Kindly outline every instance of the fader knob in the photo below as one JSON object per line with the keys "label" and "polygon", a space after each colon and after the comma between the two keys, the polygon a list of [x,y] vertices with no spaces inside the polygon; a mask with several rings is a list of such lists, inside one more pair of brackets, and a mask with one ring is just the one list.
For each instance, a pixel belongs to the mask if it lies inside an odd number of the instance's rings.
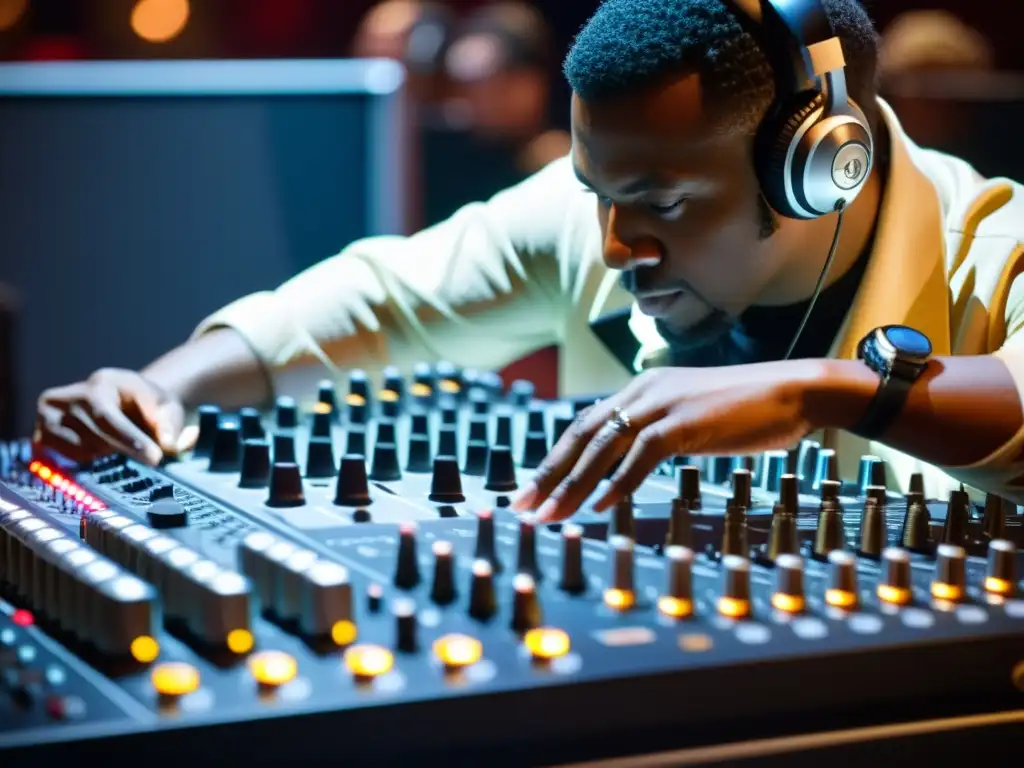
{"label": "fader knob", "polygon": [[798,613],[803,611],[805,605],[804,586],[804,568],[802,558],[794,554],[782,554],[775,561],[775,591],[771,599],[773,607],[780,611],[787,613]]}
{"label": "fader knob", "polygon": [[494,584],[493,569],[490,563],[485,560],[479,559],[474,561],[472,568],[469,602],[469,614],[472,618],[483,621],[490,619],[497,610],[497,603]]}
{"label": "fader knob", "polygon": [[697,466],[689,465],[685,465],[679,468],[678,479],[678,498],[684,500],[691,511],[695,512],[701,510],[701,505],[700,470]]}
{"label": "fader knob", "polygon": [[509,413],[499,414],[496,418],[496,433],[494,443],[495,446],[511,447],[512,437],[512,418]]}
{"label": "fader knob", "polygon": [[242,460],[239,487],[249,489],[266,487],[269,480],[271,464],[269,443],[264,439],[245,440],[242,449]]}
{"label": "fader knob", "polygon": [[393,482],[401,479],[401,473],[396,444],[377,442],[374,447],[371,469],[370,479],[383,482]]}
{"label": "fader knob", "polygon": [[503,568],[497,554],[494,515],[491,509],[484,509],[477,512],[477,528],[474,558],[478,560],[483,560],[489,563],[495,573],[500,573]]}
{"label": "fader knob", "polygon": [[520,520],[517,551],[517,573],[529,575],[534,581],[540,581],[541,573],[538,563],[537,556],[535,527],[533,523],[526,520]]}
{"label": "fader knob", "polygon": [[991,493],[987,493],[985,502],[982,525],[984,536],[990,540],[1002,539],[1005,533],[1006,503],[1003,498]]}
{"label": "fader knob", "polygon": [[454,550],[452,543],[447,541],[438,541],[433,544],[434,565],[432,585],[430,595],[433,602],[439,605],[447,605],[454,601],[456,596]]}
{"label": "fader knob", "polygon": [[970,499],[962,485],[959,490],[952,491],[949,498],[943,532],[943,543],[959,545],[965,540],[970,519]]}
{"label": "fader knob", "polygon": [[830,552],[845,547],[845,533],[843,525],[842,512],[838,502],[831,499],[824,499],[820,507],[814,544],[814,553],[817,558],[826,559]]}
{"label": "fader knob", "polygon": [[208,471],[212,473],[231,473],[240,471],[241,449],[240,427],[238,423],[233,421],[224,421],[218,425],[211,451]]}
{"label": "fader knob", "polygon": [[417,410],[416,412],[412,413],[410,421],[410,431],[412,435],[421,435],[429,438],[429,421],[427,413],[421,410]]}
{"label": "fader knob", "polygon": [[682,498],[676,497],[671,501],[669,529],[666,539],[666,545],[688,547],[692,546],[693,535],[692,531],[693,525],[693,516],[686,501]]}
{"label": "fader knob", "polygon": [[400,524],[399,530],[399,539],[394,580],[395,586],[401,589],[412,589],[420,583],[420,575],[416,536],[416,525],[410,522]]}
{"label": "fader knob", "polygon": [[859,599],[857,579],[857,563],[856,558],[852,553],[841,550],[834,550],[829,555],[829,580],[825,595],[825,601],[828,605],[845,610],[851,609],[857,606]]}
{"label": "fader knob", "polygon": [[723,536],[721,550],[724,555],[734,555],[746,557],[749,552],[748,527],[746,511],[742,506],[728,505],[723,521]]}
{"label": "fader knob", "polygon": [[507,492],[514,491],[517,487],[515,472],[511,449],[505,446],[495,446],[490,449],[488,457],[485,486],[485,490],[497,492]]}
{"label": "fader knob", "polygon": [[415,602],[408,598],[399,598],[393,602],[392,608],[395,620],[395,643],[396,649],[404,653],[415,653],[418,649],[418,632]]}
{"label": "fader knob", "polygon": [[323,479],[333,477],[336,469],[332,441],[328,438],[310,438],[307,448],[306,471],[306,477],[312,479]]}
{"label": "fader knob", "polygon": [[674,618],[683,618],[691,615],[693,611],[692,567],[694,556],[693,551],[687,547],[679,546],[670,546],[665,549],[666,577],[665,593],[659,598],[658,606],[661,613]]}
{"label": "fader knob", "polygon": [[390,419],[380,419],[377,423],[377,428],[375,440],[376,443],[397,444],[397,427],[396,422]]}
{"label": "fader knob", "polygon": [[531,402],[535,393],[535,386],[532,381],[520,379],[514,380],[510,386],[510,399],[515,406],[521,408],[527,407]]}
{"label": "fader knob", "polygon": [[471,411],[474,417],[481,416],[486,416],[490,411],[491,403],[489,394],[483,390],[477,389],[470,390],[468,398],[471,405]]}
{"label": "fader knob", "polygon": [[265,433],[263,428],[261,414],[257,409],[251,407],[241,408],[239,412],[241,436],[243,440],[252,439],[261,439],[265,437]]}
{"label": "fader knob", "polygon": [[383,370],[383,389],[397,393],[400,397],[404,394],[405,386],[405,381],[399,369],[393,366],[389,366]]}
{"label": "fader knob", "polygon": [[301,506],[305,503],[301,472],[297,464],[291,463],[275,463],[271,471],[268,498],[266,502],[267,506],[277,508],[285,508]]}
{"label": "fader knob", "polygon": [[332,420],[336,420],[339,409],[335,385],[331,380],[323,379],[318,384],[318,402],[326,407],[317,411],[326,414],[330,416]]}
{"label": "fader knob", "polygon": [[919,494],[924,498],[925,497],[924,478],[923,474],[919,472],[911,474],[908,484],[908,494],[912,493]]}
{"label": "fader knob", "polygon": [[930,514],[924,502],[918,498],[912,498],[908,494],[908,507],[903,527],[902,546],[910,551],[921,552],[928,550],[930,543]]}
{"label": "fader knob", "polygon": [[966,552],[961,546],[944,543],[938,546],[936,552],[935,572],[931,587],[932,594],[936,599],[954,602],[960,601],[964,596],[966,588]]}
{"label": "fader knob", "polygon": [[347,411],[347,421],[348,425],[362,427],[368,422],[370,409],[366,398],[360,395],[354,394],[349,394],[345,399]]}
{"label": "fader knob", "polygon": [[779,501],[789,514],[795,518],[799,513],[799,478],[794,474],[785,474],[780,478]]}
{"label": "fader knob", "polygon": [[193,454],[197,457],[206,457],[210,456],[215,440],[221,412],[219,406],[206,404],[198,407],[198,435]]}
{"label": "fader knob", "polygon": [[458,419],[458,410],[457,405],[453,402],[446,402],[441,404],[441,406],[439,410],[441,418],[441,424],[444,426],[453,426],[457,425]]}
{"label": "fader knob", "polygon": [[541,624],[542,618],[535,580],[526,573],[518,573],[513,580],[513,613],[511,625],[513,630],[520,633],[536,628]]}
{"label": "fader knob", "polygon": [[560,587],[563,591],[574,594],[582,592],[587,588],[583,568],[582,541],[583,535],[583,530],[581,526],[571,523],[567,523],[562,527],[561,536],[562,547],[561,556],[561,576]]}
{"label": "fader knob", "polygon": [[895,605],[906,605],[912,600],[911,561],[909,553],[903,549],[891,547],[884,550],[882,558],[882,579],[877,588],[878,597],[884,602]]}
{"label": "fader knob", "polygon": [[368,400],[370,395],[370,384],[368,376],[365,370],[359,369],[354,369],[349,372],[349,393],[355,395],[361,396],[364,400]]}
{"label": "fader knob", "polygon": [[462,489],[461,478],[456,457],[443,455],[435,457],[434,462],[429,500],[439,503],[446,504],[460,503],[466,501]]}
{"label": "fader knob", "polygon": [[624,536],[632,540],[636,538],[633,500],[631,496],[626,496],[615,503],[612,513],[612,522],[609,534],[609,538],[616,536]]}
{"label": "fader knob", "polygon": [[859,553],[865,557],[877,560],[881,555],[886,545],[887,529],[884,511],[876,499],[869,496],[865,499],[861,519]]}
{"label": "fader knob", "polygon": [[367,443],[365,430],[356,428],[350,428],[347,433],[346,438],[345,454],[351,454],[366,455],[367,451]]}
{"label": "fader knob", "polygon": [[437,456],[459,456],[457,431],[455,427],[449,425],[443,426],[438,430]]}
{"label": "fader knob", "polygon": [[986,577],[984,583],[985,591],[991,594],[1009,597],[1015,593],[1017,584],[1016,561],[1016,547],[1010,540],[998,539],[990,542],[988,548]]}
{"label": "fader knob", "polygon": [[485,475],[489,453],[489,449],[487,443],[482,441],[470,441],[467,446],[466,458],[464,472],[467,476],[473,476],[477,477]]}
{"label": "fader knob", "polygon": [[289,433],[279,433],[274,435],[273,442],[273,459],[274,463],[296,463],[295,442],[294,436]]}
{"label": "fader knob", "polygon": [[549,450],[547,438],[545,432],[528,432],[525,438],[522,462],[523,467],[529,469],[534,469],[539,467]]}
{"label": "fader knob", "polygon": [[339,506],[362,507],[369,505],[372,501],[369,491],[369,485],[366,470],[364,456],[348,454],[341,459],[336,487],[334,504]]}
{"label": "fader knob", "polygon": [[731,618],[741,618],[750,614],[750,566],[748,558],[728,553],[721,558],[722,578],[721,594],[717,605],[719,612],[724,616]]}
{"label": "fader knob", "polygon": [[383,389],[378,393],[378,397],[380,404],[380,411],[383,418],[394,419],[400,415],[401,409],[400,394],[388,389]]}
{"label": "fader knob", "polygon": [[407,471],[413,473],[426,473],[432,470],[432,463],[429,436],[411,434],[409,439],[408,446],[408,452]]}
{"label": "fader knob", "polygon": [[799,550],[799,542],[796,519],[780,502],[774,506],[772,515],[767,554],[769,560],[776,562],[779,557],[786,554],[796,554]]}
{"label": "fader knob", "polygon": [[353,612],[352,599],[352,589],[348,569],[338,564],[327,561],[317,561],[302,574],[299,625],[301,633],[310,639],[334,634],[336,642],[345,639],[337,636],[339,625],[343,622],[350,626]]}
{"label": "fader knob", "polygon": [[319,403],[315,408],[310,417],[310,435],[314,438],[330,438],[332,425],[336,417],[334,413],[327,404]]}
{"label": "fader knob", "polygon": [[635,590],[634,563],[634,547],[633,540],[625,536],[618,535],[611,538],[609,542],[611,561],[611,572],[609,580],[611,589],[620,592],[633,594]]}
{"label": "fader knob", "polygon": [[292,397],[286,396],[279,396],[275,402],[275,418],[277,429],[293,429],[297,427],[298,423],[298,410],[296,402]]}
{"label": "fader knob", "polygon": [[752,506],[752,475],[749,469],[743,468],[738,468],[733,470],[731,483],[732,493],[732,504],[740,506],[748,509]]}
{"label": "fader knob", "polygon": [[473,441],[487,442],[488,438],[488,422],[486,417],[473,416],[469,421],[468,440]]}

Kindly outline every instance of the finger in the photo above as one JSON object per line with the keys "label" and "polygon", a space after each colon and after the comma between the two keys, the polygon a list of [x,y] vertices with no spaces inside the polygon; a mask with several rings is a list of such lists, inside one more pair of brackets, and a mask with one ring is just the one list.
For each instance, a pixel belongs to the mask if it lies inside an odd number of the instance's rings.
{"label": "finger", "polygon": [[658,464],[674,453],[674,441],[672,436],[676,430],[663,420],[653,422],[641,431],[633,442],[618,468],[610,479],[605,491],[593,506],[595,511],[603,511],[634,492],[649,475],[657,468]]}
{"label": "finger", "polygon": [[74,419],[76,428],[87,429],[102,439],[114,450],[148,464],[157,464],[163,454],[154,441],[133,423],[120,410],[116,390],[106,392],[102,389],[93,388],[86,403],[73,405],[64,420]]}
{"label": "finger", "polygon": [[78,401],[87,396],[88,390],[88,386],[83,382],[73,384],[54,388],[45,391],[39,398],[39,407],[48,406],[52,407],[55,406],[64,410],[71,404]]}
{"label": "finger", "polygon": [[190,425],[182,429],[174,447],[174,455],[185,453],[195,447],[199,433],[199,427],[196,425]]}
{"label": "finger", "polygon": [[535,472],[531,481],[517,496],[512,505],[518,511],[537,508],[564,479],[598,431],[610,418],[615,407],[624,407],[627,401],[627,389],[610,398],[600,402],[582,411],[561,437]]}
{"label": "finger", "polygon": [[62,417],[61,428],[76,433],[83,445],[90,445],[97,456],[115,453],[120,453],[140,460],[144,460],[131,446],[121,441],[117,436],[104,431],[86,411],[83,407],[75,405]]}
{"label": "finger", "polygon": [[83,440],[82,436],[71,429],[59,425],[39,423],[33,433],[32,440],[34,452],[41,448],[51,450],[76,463],[83,464],[98,457],[95,444],[89,440]]}
{"label": "finger", "polygon": [[612,423],[606,423],[589,442],[578,460],[561,483],[553,490],[537,512],[537,523],[545,523],[559,521],[571,516],[592,493],[607,473],[628,449],[632,439],[632,433]]}

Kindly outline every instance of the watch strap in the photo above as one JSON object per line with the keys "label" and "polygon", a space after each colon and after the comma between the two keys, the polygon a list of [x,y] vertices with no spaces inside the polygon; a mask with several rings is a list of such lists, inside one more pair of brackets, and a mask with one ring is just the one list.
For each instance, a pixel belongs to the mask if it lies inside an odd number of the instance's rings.
{"label": "watch strap", "polygon": [[899,414],[908,396],[914,381],[913,377],[890,376],[883,379],[867,409],[852,431],[857,434],[868,439],[878,439],[885,434]]}

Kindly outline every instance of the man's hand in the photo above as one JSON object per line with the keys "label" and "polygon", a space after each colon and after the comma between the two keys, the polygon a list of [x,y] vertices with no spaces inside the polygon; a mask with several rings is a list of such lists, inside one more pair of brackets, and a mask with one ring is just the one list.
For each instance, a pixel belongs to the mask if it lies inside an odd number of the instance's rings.
{"label": "man's hand", "polygon": [[581,413],[543,462],[531,484],[522,490],[513,505],[518,510],[537,510],[537,522],[555,522],[573,514],[619,459],[623,459],[594,508],[600,512],[635,490],[660,462],[675,455],[714,454],[745,454],[787,447],[821,426],[811,414],[816,396],[828,385],[824,362],[808,360],[718,368],[669,368],[650,370],[636,377],[624,390]]}
{"label": "man's hand", "polygon": [[184,430],[185,409],[179,399],[161,389],[136,372],[118,369],[102,369],[91,375],[86,381],[48,390],[39,397],[33,443],[55,450],[73,461],[85,462],[117,451],[150,464],[157,464],[166,453],[174,454],[187,449],[195,439],[195,430]]}

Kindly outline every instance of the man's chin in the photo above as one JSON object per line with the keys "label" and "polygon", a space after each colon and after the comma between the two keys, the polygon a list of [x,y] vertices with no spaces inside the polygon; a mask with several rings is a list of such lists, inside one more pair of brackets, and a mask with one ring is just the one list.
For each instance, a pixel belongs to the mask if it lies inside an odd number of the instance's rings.
{"label": "man's chin", "polygon": [[656,318],[655,323],[661,336],[672,346],[678,349],[690,349],[703,347],[719,340],[730,332],[735,323],[734,318],[718,310],[714,310],[698,319],[668,316]]}

